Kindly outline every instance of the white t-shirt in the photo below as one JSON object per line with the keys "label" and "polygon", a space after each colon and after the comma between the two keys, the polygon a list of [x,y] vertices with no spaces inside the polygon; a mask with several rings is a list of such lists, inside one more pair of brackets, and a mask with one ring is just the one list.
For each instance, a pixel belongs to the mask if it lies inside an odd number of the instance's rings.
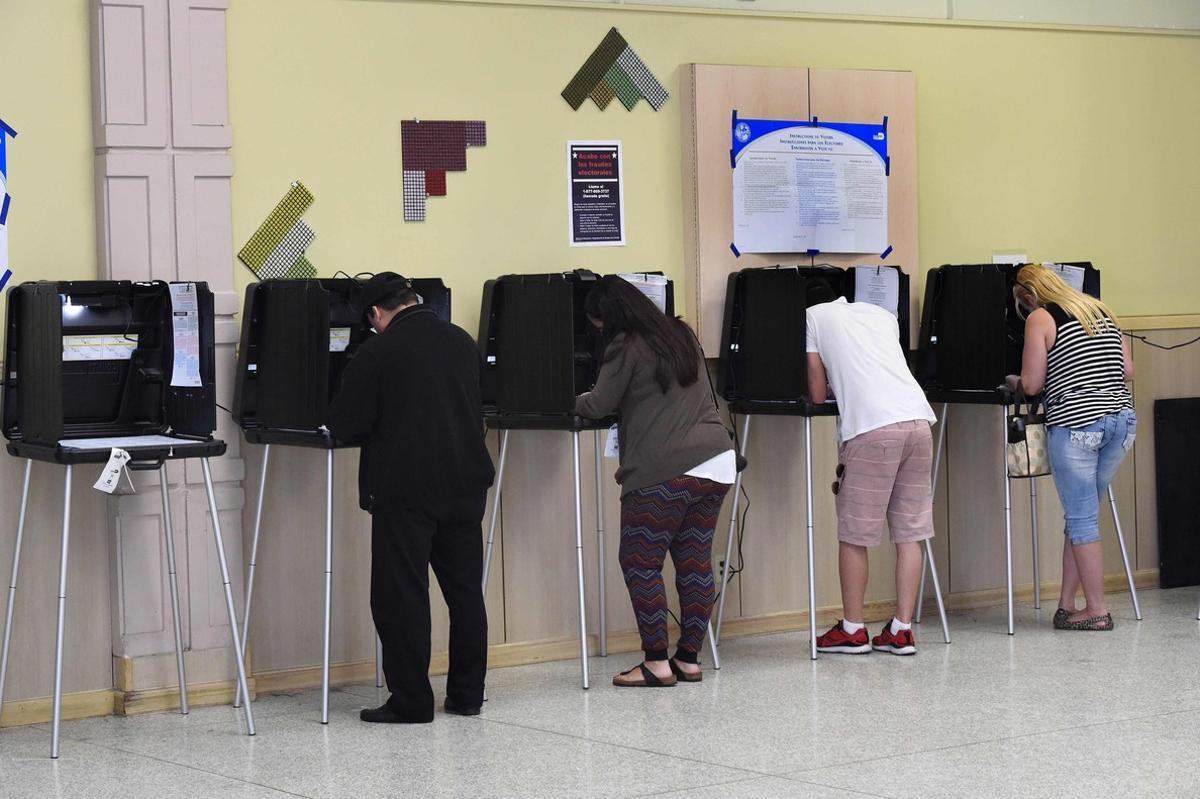
{"label": "white t-shirt", "polygon": [[685,473],[685,475],[709,480],[728,485],[734,484],[736,477],[736,457],[734,449],[730,449],[708,460]]}
{"label": "white t-shirt", "polygon": [[807,310],[807,351],[818,353],[825,367],[839,410],[839,440],[845,442],[863,433],[898,422],[923,419],[933,423],[936,418],[920,387],[910,372],[900,344],[897,318],[886,310],[866,302],[848,303],[843,297],[835,301],[816,305]]}

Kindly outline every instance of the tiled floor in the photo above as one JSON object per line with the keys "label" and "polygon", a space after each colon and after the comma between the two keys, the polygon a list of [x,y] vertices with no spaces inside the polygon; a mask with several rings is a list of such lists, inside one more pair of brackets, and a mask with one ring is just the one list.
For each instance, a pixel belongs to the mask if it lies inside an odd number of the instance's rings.
{"label": "tiled floor", "polygon": [[899,797],[1200,797],[1196,749],[1200,736],[1200,624],[1195,618],[1200,591],[1144,591],[1144,622],[1135,622],[1127,597],[1112,597],[1118,627],[1112,634],[1057,633],[1049,627],[1053,598],[1040,614],[1019,606],[1017,636],[1006,636],[1004,607],[951,614],[953,645],[943,645],[934,615],[919,633],[920,654],[914,658],[825,656],[811,663],[805,633],[729,640],[723,648],[724,669],[706,673],[703,683],[653,691],[612,689],[610,674],[634,663],[635,654],[592,659],[593,690],[578,690],[578,664],[571,661],[493,671],[489,678],[489,700],[481,717],[469,719],[439,714],[433,724],[413,727],[362,725],[357,710],[376,703],[374,686],[356,686],[334,692],[329,726],[320,726],[318,692],[260,698],[256,703],[257,737],[248,739],[231,707],[197,709],[187,718],[172,714],[65,722],[61,760],[48,761],[48,725],[0,731],[0,797],[353,797],[696,797],[700,799]]}

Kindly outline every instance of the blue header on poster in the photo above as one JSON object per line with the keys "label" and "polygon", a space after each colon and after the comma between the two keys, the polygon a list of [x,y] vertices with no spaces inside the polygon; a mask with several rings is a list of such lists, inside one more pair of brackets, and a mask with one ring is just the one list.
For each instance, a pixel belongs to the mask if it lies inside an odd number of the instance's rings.
{"label": "blue header on poster", "polygon": [[731,137],[732,146],[731,159],[736,164],[737,157],[743,149],[761,137],[789,128],[818,128],[822,130],[836,130],[861,141],[873,150],[886,165],[888,161],[887,132],[887,118],[880,124],[843,123],[820,121],[814,116],[810,121],[750,119],[736,116],[736,111],[732,120]]}

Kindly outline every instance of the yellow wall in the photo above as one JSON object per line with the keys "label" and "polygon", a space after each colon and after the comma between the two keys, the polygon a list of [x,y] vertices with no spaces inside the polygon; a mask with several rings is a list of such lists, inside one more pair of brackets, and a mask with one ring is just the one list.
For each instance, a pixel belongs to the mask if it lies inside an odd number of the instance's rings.
{"label": "yellow wall", "polygon": [[[92,136],[90,36],[86,3],[37,0],[1,0],[0,9],[0,115],[19,135],[8,143],[8,185],[13,198],[8,221],[10,267],[15,275],[9,285],[25,280],[94,278],[97,270]],[[5,301],[0,297],[0,315],[4,313]]]}
{"label": "yellow wall", "polygon": [[[1084,32],[577,8],[331,0],[257,0],[232,4],[229,18],[230,76],[236,174],[234,178],[235,241],[243,243],[293,178],[303,178],[318,198],[308,217],[318,236],[310,254],[323,273],[393,268],[415,276],[442,275],[455,291],[455,320],[474,331],[482,280],[509,271],[663,269],[678,279],[682,266],[679,64],[699,62],[913,70],[917,76],[921,270],[947,262],[987,261],[994,249],[1020,249],[1036,259],[1092,259],[1104,273],[1106,298],[1123,314],[1168,314],[1200,311],[1200,273],[1187,263],[1200,244],[1195,197],[1200,184],[1200,161],[1191,140],[1200,118],[1200,37]],[[566,240],[564,141],[571,138],[617,138],[625,141],[628,247],[572,250]],[[427,223],[402,221],[400,120],[413,117],[487,120],[489,146],[468,151],[468,172],[449,175],[449,197],[429,199]],[[558,94],[610,26],[616,25],[673,94],[661,113],[641,102],[631,114],[615,104],[602,113],[590,103],[573,112]]]}

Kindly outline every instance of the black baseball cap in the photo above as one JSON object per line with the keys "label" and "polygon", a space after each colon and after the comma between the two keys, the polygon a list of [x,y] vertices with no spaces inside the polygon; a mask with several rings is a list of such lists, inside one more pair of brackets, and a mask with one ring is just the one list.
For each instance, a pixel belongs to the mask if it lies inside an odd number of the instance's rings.
{"label": "black baseball cap", "polygon": [[361,313],[365,316],[369,309],[386,297],[398,291],[412,288],[411,280],[397,273],[388,271],[377,273],[363,283],[359,299]]}

